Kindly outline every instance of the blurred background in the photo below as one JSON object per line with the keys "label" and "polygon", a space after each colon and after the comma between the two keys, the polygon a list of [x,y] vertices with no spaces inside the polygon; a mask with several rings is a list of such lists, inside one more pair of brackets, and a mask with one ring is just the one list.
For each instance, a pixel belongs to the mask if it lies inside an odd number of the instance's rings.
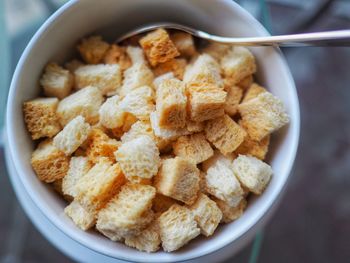
{"label": "blurred background", "polygon": [[[289,186],[278,210],[265,229],[258,234],[255,240],[228,262],[282,262],[286,263],[303,262],[349,262],[350,254],[350,48],[320,48],[293,48],[283,50],[296,83],[300,101],[301,113],[301,135],[299,149]],[[350,28],[350,0],[344,0],[238,0],[236,1],[256,17],[273,34],[284,34]],[[73,262],[49,243],[32,225],[17,202],[9,181],[4,161],[4,151],[0,148],[0,209],[0,263]],[[8,88],[13,71],[23,50],[32,36],[38,28],[65,0],[0,0],[0,104],[1,108],[0,121],[2,126]]]}

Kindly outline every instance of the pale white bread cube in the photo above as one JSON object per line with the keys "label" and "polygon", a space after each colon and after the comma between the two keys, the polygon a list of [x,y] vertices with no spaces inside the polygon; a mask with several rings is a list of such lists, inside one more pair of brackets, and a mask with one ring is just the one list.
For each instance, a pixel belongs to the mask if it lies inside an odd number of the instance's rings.
{"label": "pale white bread cube", "polygon": [[72,89],[74,83],[74,79],[72,74],[67,70],[66,70],[55,63],[50,63],[45,67],[45,71],[43,75],[40,80],[40,83],[43,88],[45,95],[49,97],[56,97],[62,99],[67,96],[68,96]]}
{"label": "pale white bread cube", "polygon": [[200,193],[198,198],[194,204],[189,207],[189,208],[192,212],[194,215],[194,217],[198,224],[201,230],[201,233],[207,237],[212,235],[219,224],[222,218],[222,212],[214,201],[210,199],[207,195]]}
{"label": "pale white bread cube", "polygon": [[69,168],[69,159],[63,152],[59,150],[53,145],[52,140],[48,139],[39,143],[38,147],[33,151],[31,159],[31,164],[38,178],[42,181],[49,183],[56,181],[63,178],[66,175]]}
{"label": "pale white bread cube", "polygon": [[206,139],[203,133],[194,134],[185,136],[180,136],[174,144],[173,142],[173,148],[175,155],[181,157],[186,158],[197,164],[202,162],[208,159],[213,156],[214,152],[209,143]]}
{"label": "pale white bread cube", "polygon": [[122,97],[125,96],[133,90],[143,86],[152,86],[154,78],[154,75],[150,68],[145,63],[139,62],[140,63],[133,64],[131,67],[124,71],[124,77],[122,87],[120,88],[118,92]]}
{"label": "pale white bread cube", "polygon": [[234,116],[237,112],[238,110],[238,106],[242,98],[243,94],[243,90],[238,86],[233,85],[231,86],[225,86],[225,91],[226,89],[227,95],[226,100],[224,108],[225,112],[230,116]]}
{"label": "pale white bread cube", "polygon": [[145,55],[143,51],[140,47],[132,46],[127,46],[126,51],[131,60],[132,64],[143,63],[143,64],[147,62],[146,61]]}
{"label": "pale white bread cube", "polygon": [[164,74],[157,76],[159,77],[154,78],[153,83],[153,87],[154,85],[156,92],[158,88],[163,81],[169,79],[173,79],[175,77],[173,72],[169,72]]}
{"label": "pale white bread cube", "polygon": [[179,31],[170,35],[170,37],[176,48],[179,52],[181,56],[189,57],[194,55],[196,54],[196,50],[193,38],[191,34],[185,32],[181,32]]}
{"label": "pale white bread cube", "polygon": [[286,110],[281,100],[276,97],[268,92],[263,92],[256,97],[242,103],[237,107],[242,117],[241,125],[242,125],[252,139],[258,141],[262,140],[266,136],[279,129],[288,123],[289,123],[289,118],[286,112]]}
{"label": "pale white bread cube", "polygon": [[157,174],[160,163],[159,151],[154,141],[148,136],[143,135],[137,138],[127,142],[123,143],[115,153],[116,159],[119,163],[123,172],[129,181],[138,182],[142,181],[142,179],[150,179]]}
{"label": "pale white bread cube", "polygon": [[153,221],[154,215],[151,209],[152,203],[156,193],[154,187],[147,185],[127,183],[121,188],[120,192],[109,201],[103,209],[98,213],[96,226],[97,230],[104,234],[113,240],[120,240],[130,235],[138,235]]}
{"label": "pale white bread cube", "polygon": [[62,190],[63,194],[67,195],[73,198],[77,196],[77,186],[78,180],[82,177],[89,171],[92,166],[90,162],[87,157],[81,157],[83,156],[79,157],[72,157],[69,164],[69,169],[66,175],[62,180]]}
{"label": "pale white bread cube", "polygon": [[188,242],[196,237],[200,234],[200,230],[197,226],[194,216],[190,210],[186,207],[175,204],[171,207],[159,217],[160,235],[163,249],[167,252],[171,252],[176,250],[182,247],[188,243]]}
{"label": "pale white bread cube", "polygon": [[160,169],[154,180],[154,184],[157,189],[157,192],[190,205],[195,202],[199,191],[199,170],[193,162],[184,158],[180,157],[174,157],[176,158],[164,159],[162,160],[162,164]]}
{"label": "pale white bread cube", "polygon": [[219,62],[226,54],[230,49],[231,46],[226,44],[215,43],[211,43],[203,49],[203,53],[207,53]]}
{"label": "pale white bread cube", "polygon": [[206,173],[205,178],[206,182],[206,186],[208,193],[226,202],[231,206],[235,206],[242,200],[244,192],[240,184],[234,173],[231,159],[225,156],[218,152],[216,152],[214,156],[210,159],[203,163],[202,167]]}
{"label": "pale white bread cube", "polygon": [[53,142],[56,147],[67,155],[71,155],[87,138],[91,129],[90,124],[86,123],[84,117],[78,116],[72,120],[65,126],[63,130],[54,137]]}
{"label": "pale white bread cube", "polygon": [[112,96],[114,97],[107,98],[107,99],[102,105],[99,110],[99,120],[102,125],[107,128],[112,129],[120,127],[123,125],[126,113],[126,112],[122,110],[119,104],[121,100],[120,96],[116,95]]}
{"label": "pale white bread cube", "polygon": [[95,212],[100,210],[120,189],[120,188],[126,181],[126,180],[120,168],[119,164],[112,164],[106,157],[105,159],[101,158],[98,163],[93,166],[87,173],[78,180],[76,189],[77,193],[75,199],[87,210],[91,212]]}
{"label": "pale white bread cube", "polygon": [[185,95],[185,87],[182,81],[175,78],[171,79],[167,79],[162,81],[159,86],[156,93],[156,110],[159,117],[159,123],[160,127],[170,128],[173,129],[180,128],[184,128],[186,124],[186,110],[187,98]]}
{"label": "pale white bread cube", "polygon": [[78,50],[82,58],[83,58],[86,63],[91,64],[95,64],[100,63],[109,48],[109,44],[104,41],[103,41],[101,36],[91,36],[87,38],[84,38],[81,42],[77,47]]}
{"label": "pale white bread cube", "polygon": [[266,163],[256,158],[251,156],[240,155],[233,161],[232,168],[235,175],[239,180],[243,186],[247,188],[252,192],[259,195],[262,193],[270,181],[273,173],[272,168]]}
{"label": "pale white bread cube", "polygon": [[30,133],[33,140],[45,137],[49,137],[50,138],[56,135],[61,129],[56,111],[58,104],[58,98],[38,98],[33,100],[27,101],[23,103],[23,110],[24,118],[27,128]]}
{"label": "pale white bread cube", "polygon": [[221,222],[224,223],[228,223],[233,221],[239,218],[243,213],[247,205],[247,200],[244,198],[237,204],[233,206],[231,206],[226,202],[221,200],[214,197],[213,198],[219,208],[222,212],[222,217]]}
{"label": "pale white bread cube", "polygon": [[87,65],[79,67],[74,73],[75,75],[75,85],[77,89],[81,89],[89,86],[93,86],[99,88],[102,94],[106,95],[115,93],[118,88],[122,85],[122,75],[120,67],[118,64],[99,64],[97,65]]}
{"label": "pale white bread cube", "polygon": [[226,78],[230,78],[233,84],[237,84],[246,77],[255,73],[256,71],[256,66],[255,59],[253,55],[247,48],[243,47],[236,46],[232,46],[229,51],[225,55],[225,56],[221,58],[221,66],[223,70],[224,74]]}
{"label": "pale white bread cube", "polygon": [[82,206],[81,206],[79,202],[74,200],[74,201],[69,204],[64,210],[65,214],[72,219],[72,220],[76,226],[85,231],[89,229],[94,226],[96,221],[96,217],[95,213],[92,213],[88,211]]}
{"label": "pale white bread cube", "polygon": [[144,120],[149,120],[150,116],[150,113],[155,110],[154,99],[154,92],[151,87],[147,86],[143,86],[129,92],[124,98],[120,101],[119,106],[122,111],[130,113],[134,115],[137,119]]}
{"label": "pale white bread cube", "polygon": [[91,124],[96,124],[99,118],[99,114],[98,112],[101,105],[103,101],[103,97],[101,92],[98,88],[90,86],[80,90],[74,93],[60,101],[57,108],[57,113],[61,125],[64,126],[70,121],[76,117],[80,115],[84,117],[87,122]]}

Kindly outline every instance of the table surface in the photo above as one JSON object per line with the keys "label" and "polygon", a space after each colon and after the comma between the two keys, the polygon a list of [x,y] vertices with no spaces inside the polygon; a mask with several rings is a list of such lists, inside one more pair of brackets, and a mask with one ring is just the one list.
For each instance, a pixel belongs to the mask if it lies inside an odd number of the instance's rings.
{"label": "table surface", "polygon": [[[350,102],[350,48],[325,48],[299,48],[283,50],[295,80],[300,100],[301,114],[301,135],[299,149],[289,187],[278,211],[262,233],[249,245],[234,257],[234,262],[319,262],[346,262],[350,256],[350,190]],[[350,28],[350,1],[322,0],[307,1],[279,0],[260,1],[252,0],[236,0],[261,21],[273,34],[281,34]],[[0,263],[33,262],[72,262],[67,257],[50,245],[32,225],[24,214],[15,197],[7,176],[4,160],[4,152],[0,148],[0,208]],[[0,104],[2,117],[10,78],[21,52],[37,28],[64,0],[0,0]]]}

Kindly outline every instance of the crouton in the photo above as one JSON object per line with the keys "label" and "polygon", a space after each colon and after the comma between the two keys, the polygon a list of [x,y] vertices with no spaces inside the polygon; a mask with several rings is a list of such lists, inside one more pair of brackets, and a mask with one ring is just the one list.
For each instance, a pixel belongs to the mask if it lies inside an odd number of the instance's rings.
{"label": "crouton", "polygon": [[225,77],[229,78],[233,81],[233,85],[238,83],[248,76],[254,74],[256,71],[256,66],[255,59],[251,52],[247,48],[243,47],[236,46],[232,46],[230,49],[221,60],[221,66],[223,69]]}
{"label": "crouton", "polygon": [[77,184],[78,180],[82,177],[89,171],[92,166],[90,162],[87,157],[72,157],[69,164],[69,169],[67,173],[62,180],[62,193],[73,198],[77,196]]}
{"label": "crouton", "polygon": [[92,125],[97,123],[99,118],[99,113],[98,115],[99,108],[103,101],[103,97],[99,89],[95,87],[87,87],[74,93],[60,101],[57,108],[57,116],[58,114],[60,125],[64,126],[70,121],[76,117],[80,115],[84,117],[87,122]]}
{"label": "crouton", "polygon": [[202,234],[208,237],[212,235],[219,224],[222,218],[222,213],[216,203],[207,196],[204,194],[200,193],[198,198],[194,204],[189,207],[189,208],[192,212],[196,221],[197,222]]}
{"label": "crouton", "polygon": [[199,133],[191,135],[183,136],[177,139],[177,141],[173,144],[173,148],[175,155],[185,158],[197,164],[202,162],[210,158],[214,153],[214,152],[210,145],[206,139],[203,133]]}
{"label": "crouton", "polygon": [[118,88],[122,85],[122,75],[120,67],[118,64],[99,64],[95,65],[87,65],[79,67],[75,72],[75,85],[77,89],[81,89],[90,86],[98,87],[103,95],[107,95],[115,93]]}
{"label": "crouton", "polygon": [[87,211],[94,212],[98,211],[119,191],[121,186],[126,182],[126,180],[120,168],[119,164],[113,164],[106,159],[101,158],[98,163],[93,166],[85,175],[78,180],[76,189],[77,193],[75,198]]}
{"label": "crouton", "polygon": [[260,94],[267,91],[266,90],[266,89],[259,85],[255,83],[253,83],[248,89],[245,94],[243,99],[242,102],[243,103],[251,99],[255,98]]}
{"label": "crouton", "polygon": [[161,242],[159,230],[159,226],[158,219],[155,219],[146,229],[142,230],[140,234],[136,235],[130,235],[125,237],[125,244],[130,247],[136,248],[140,251],[144,251],[148,253],[152,252],[156,252],[160,247]]}
{"label": "crouton", "polygon": [[101,129],[93,128],[89,136],[89,142],[86,151],[87,156],[91,162],[96,163],[98,163],[99,159],[102,158],[108,158],[109,161],[114,162],[115,162],[115,158],[114,153],[118,148],[118,147],[122,144],[114,139],[109,138]]}
{"label": "crouton", "polygon": [[117,93],[123,97],[130,93],[132,91],[140,87],[145,86],[150,86],[150,88],[153,84],[154,77],[153,73],[145,63],[136,63],[126,70],[124,72],[124,76],[123,85]]}
{"label": "crouton", "polygon": [[[162,213],[168,210],[172,205],[176,204],[180,204],[180,202],[174,199],[164,195],[157,193],[153,201],[152,209],[157,213]],[[166,159],[170,159],[174,157],[169,157],[171,158],[164,158]]]}
{"label": "crouton", "polygon": [[174,76],[182,81],[187,63],[185,59],[173,59],[164,63],[158,64],[153,70],[155,76],[159,76],[164,74],[166,73],[173,72]]}
{"label": "crouton", "polygon": [[246,77],[239,82],[238,81],[237,86],[239,86],[241,89],[246,90],[252,85],[254,80],[253,75],[250,75]]}
{"label": "crouton", "polygon": [[32,166],[38,178],[42,181],[49,183],[53,182],[62,178],[66,175],[69,168],[69,158],[65,156],[63,152],[59,150],[52,144],[52,140],[47,139],[47,140],[41,142],[32,154],[31,161]]}
{"label": "crouton", "polygon": [[270,166],[262,161],[256,158],[251,156],[239,155],[233,162],[232,168],[234,173],[244,187],[248,188],[252,192],[258,195],[260,195],[266,187],[270,180],[272,176],[272,170]]}
{"label": "crouton", "polygon": [[133,124],[137,122],[139,120],[132,114],[127,112],[124,116],[123,125],[120,127],[111,129],[110,132],[112,134],[111,136],[115,138],[120,139],[124,133],[128,132]]}
{"label": "crouton", "polygon": [[154,79],[153,84],[154,87],[157,92],[157,90],[158,88],[161,83],[165,80],[169,79],[173,79],[175,77],[173,72],[170,72],[166,73],[162,75],[160,75]]}
{"label": "crouton", "polygon": [[157,64],[166,62],[170,60],[175,57],[180,55],[174,44],[171,40],[167,32],[163,29],[158,29],[149,33],[145,36],[141,38],[139,42],[144,51],[149,62],[152,66],[156,66]]}
{"label": "crouton", "polygon": [[226,44],[222,44],[213,42],[214,43],[210,43],[207,47],[206,46],[203,50],[204,53],[208,54],[218,61],[219,62],[228,52],[231,46]]}
{"label": "crouton", "polygon": [[225,89],[227,91],[227,95],[225,104],[224,109],[226,113],[230,116],[234,116],[237,113],[238,109],[238,104],[239,104],[241,100],[243,95],[243,90],[239,87],[234,85],[232,86],[226,86]]}
{"label": "crouton", "polygon": [[218,148],[224,155],[231,153],[238,148],[240,144],[245,140],[246,134],[245,130],[241,128],[238,124],[227,115],[211,120],[206,123],[205,132],[206,138]]}
{"label": "crouton", "polygon": [[68,96],[72,89],[74,82],[73,75],[69,71],[64,69],[58,65],[54,63],[49,63],[45,68],[45,72],[41,78],[40,81],[41,86],[43,87],[44,93],[46,96],[51,97],[49,96],[56,97],[62,99],[67,96]]}
{"label": "crouton", "polygon": [[233,221],[239,218],[243,213],[247,205],[247,201],[244,197],[237,205],[231,206],[227,203],[226,202],[221,200],[214,197],[213,199],[222,212],[222,218],[221,222],[224,223],[228,223]]}
{"label": "crouton", "polygon": [[199,171],[195,164],[188,160],[184,158],[180,157],[175,157],[175,158],[163,160],[162,165],[155,179],[154,184],[157,189],[157,192],[175,199],[183,202],[190,205],[196,200],[199,189]]}
{"label": "crouton", "polygon": [[51,138],[57,134],[61,129],[60,125],[58,121],[58,116],[56,115],[56,111],[58,103],[58,98],[38,98],[33,100],[29,101],[23,103],[23,108],[24,118],[27,128],[30,133],[33,140],[36,140],[40,138],[47,137]]}
{"label": "crouton", "polygon": [[260,141],[255,141],[253,140],[248,136],[247,135],[243,142],[235,151],[236,154],[249,155],[253,156],[261,160],[264,160],[268,151],[270,139],[270,135],[269,135],[265,137]]}
{"label": "crouton", "polygon": [[163,128],[181,128],[185,127],[186,123],[186,110],[187,98],[184,93],[185,87],[183,83],[179,79],[171,79],[165,80],[161,82],[157,90],[156,97],[156,110],[159,117],[159,126]]}
{"label": "crouton", "polygon": [[121,127],[123,124],[126,112],[121,109],[119,105],[119,104],[121,100],[120,96],[116,95],[114,95],[106,100],[102,105],[99,110],[99,116],[100,124],[101,124],[105,127],[111,129]]}
{"label": "crouton", "polygon": [[96,221],[95,214],[88,211],[82,206],[81,206],[79,202],[76,201],[72,201],[64,210],[65,214],[72,219],[76,226],[85,231],[89,229],[94,226]]}
{"label": "crouton", "polygon": [[89,124],[85,122],[85,120],[82,116],[78,116],[72,120],[65,126],[63,130],[54,137],[53,142],[56,147],[67,155],[71,155],[87,138],[89,134],[91,128]]}
{"label": "crouton", "polygon": [[201,193],[206,194],[207,194],[206,177],[205,179],[206,174],[202,171],[200,171],[199,178],[200,178],[199,185],[199,189]]}
{"label": "crouton", "polygon": [[132,63],[131,64],[131,60],[126,51],[126,48],[124,47],[113,44],[112,44],[104,56],[103,61],[106,64],[117,64],[119,65],[121,70],[123,71],[130,67]]}
{"label": "crouton", "polygon": [[154,141],[148,136],[143,135],[137,138],[127,142],[123,143],[115,153],[116,159],[119,163],[123,172],[129,181],[136,182],[140,182],[141,179],[151,179],[157,172],[160,165],[159,151]]}
{"label": "crouton", "polygon": [[243,197],[244,192],[239,182],[234,173],[232,165],[232,160],[229,158],[224,156],[220,153],[216,152],[214,156],[210,159],[203,163],[202,167],[206,173],[205,177],[206,183],[206,188],[207,192],[216,197],[226,202],[231,206],[235,206],[240,202]]}
{"label": "crouton", "polygon": [[143,86],[131,91],[120,101],[119,105],[122,111],[130,113],[133,114],[137,119],[142,120],[149,120],[150,116],[150,114],[154,109],[155,108],[154,101],[154,93],[152,89],[148,86]]}
{"label": "crouton", "polygon": [[[74,59],[66,63],[65,64],[65,68],[68,70],[72,73],[74,73],[76,69],[78,69],[80,67],[85,65],[82,61],[75,59]],[[74,82],[73,83],[74,85]]]}
{"label": "crouton", "polygon": [[98,231],[115,241],[131,235],[138,235],[152,222],[154,215],[151,209],[152,203],[156,193],[154,187],[146,185],[128,183],[123,186],[118,194],[110,200],[107,204],[98,214],[96,227]]}
{"label": "crouton", "polygon": [[277,98],[268,92],[263,92],[255,98],[242,103],[237,107],[242,117],[241,123],[244,128],[252,139],[258,141],[262,140],[266,136],[282,127],[288,123],[289,119],[282,101]]}
{"label": "crouton", "polygon": [[186,129],[187,129],[189,133],[200,132],[204,131],[205,125],[205,123],[203,122],[196,122],[189,120],[187,120],[186,125]]}
{"label": "crouton", "polygon": [[159,217],[159,223],[160,235],[162,243],[163,249],[167,252],[175,251],[183,246],[196,237],[200,234],[200,230],[197,226],[197,224],[192,213],[188,208],[176,204],[171,206],[168,210]]}
{"label": "crouton", "polygon": [[170,35],[171,40],[174,44],[181,56],[190,57],[196,54],[196,49],[195,47],[193,38],[191,34],[184,32],[179,31]]}
{"label": "crouton", "polygon": [[143,64],[146,63],[145,55],[144,54],[143,50],[139,47],[131,46],[127,46],[126,51],[132,62],[132,64],[143,63]]}
{"label": "crouton", "polygon": [[81,56],[86,63],[91,64],[97,64],[102,61],[103,58],[109,48],[109,44],[103,41],[101,37],[102,36],[92,36],[88,38],[84,38],[81,42],[77,47],[78,50]]}

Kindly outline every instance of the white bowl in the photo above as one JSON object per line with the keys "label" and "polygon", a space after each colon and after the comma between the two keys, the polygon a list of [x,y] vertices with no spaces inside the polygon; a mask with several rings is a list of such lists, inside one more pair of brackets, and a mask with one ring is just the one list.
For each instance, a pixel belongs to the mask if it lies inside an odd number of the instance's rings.
{"label": "white bowl", "polygon": [[114,243],[94,231],[84,232],[77,228],[63,213],[64,203],[49,187],[38,180],[31,167],[30,160],[34,145],[27,132],[23,121],[22,108],[23,101],[34,98],[40,94],[38,80],[43,68],[48,61],[63,62],[72,55],[76,42],[85,35],[97,32],[103,34],[107,39],[112,40],[122,33],[134,27],[148,22],[171,21],[186,24],[210,32],[227,36],[243,36],[266,35],[267,31],[249,14],[231,0],[204,1],[200,0],[177,1],[161,0],[117,0],[86,0],[82,1],[74,0],[67,3],[48,19],[31,40],[24,52],[15,71],[10,90],[7,109],[7,130],[10,153],[19,177],[30,197],[47,218],[70,238],[99,253],[120,259],[138,262],[166,262],[181,261],[199,258],[218,251],[228,251],[231,255],[244,245],[268,219],[284,191],[295,157],[299,138],[299,105],[293,80],[282,55],[278,49],[264,47],[252,48],[258,63],[258,80],[285,103],[291,123],[273,136],[269,160],[274,170],[274,175],[267,189],[260,197],[252,199],[242,217],[232,223],[220,226],[211,238],[198,238],[176,253],[159,252],[151,254],[139,252],[120,243]]}

